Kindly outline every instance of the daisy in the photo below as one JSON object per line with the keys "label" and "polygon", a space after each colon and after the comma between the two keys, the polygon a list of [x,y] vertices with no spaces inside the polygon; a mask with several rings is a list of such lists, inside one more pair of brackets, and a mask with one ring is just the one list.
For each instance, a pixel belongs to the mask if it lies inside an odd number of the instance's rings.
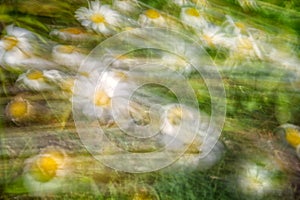
{"label": "daisy", "polygon": [[28,121],[34,114],[34,109],[30,102],[27,100],[21,97],[17,97],[10,101],[6,107],[5,112],[6,114],[13,122],[18,123],[25,121]]}
{"label": "daisy", "polygon": [[201,29],[207,26],[208,24],[208,23],[198,9],[194,7],[183,7],[181,10],[180,17],[181,21],[186,24],[197,29]]}
{"label": "daisy", "polygon": [[25,73],[20,75],[17,80],[16,82],[19,87],[24,87],[32,90],[39,91],[52,90],[56,88],[54,85],[48,82],[47,83],[47,79],[44,74],[45,72],[46,71],[36,70],[29,70]]}
{"label": "daisy", "polygon": [[232,18],[231,16],[227,15],[226,14],[226,19],[224,23],[223,22],[224,30],[229,34],[236,36],[238,36],[242,34],[246,34],[247,35],[249,29],[245,23],[246,22],[239,21]]}
{"label": "daisy", "polygon": [[58,193],[57,192],[65,190],[67,185],[67,177],[70,173],[70,162],[68,157],[64,150],[58,147],[47,147],[41,151],[38,155],[29,158],[25,161],[25,165],[23,175],[23,179],[26,187],[31,194],[39,196]]}
{"label": "daisy", "polygon": [[37,42],[37,37],[31,32],[25,29],[21,28],[11,25],[6,27],[7,36],[6,34],[0,41],[0,65],[6,68],[11,69],[18,70],[22,70],[30,68],[44,68],[42,69],[51,68],[55,68],[56,64],[42,58],[38,57],[34,54],[37,47],[40,46]]}
{"label": "daisy", "polygon": [[31,32],[25,29],[13,26],[14,25],[10,25],[6,27],[7,36],[6,34],[0,41],[0,64],[3,66],[7,67],[11,66],[15,66],[19,64],[19,62],[30,57],[31,57],[33,49],[31,41],[36,37]]}
{"label": "daisy", "polygon": [[101,39],[94,35],[88,32],[82,28],[76,27],[67,27],[69,28],[57,29],[53,30],[50,32],[50,36],[57,38],[64,41],[78,43],[82,42],[86,42],[95,39],[93,40]]}
{"label": "daisy", "polygon": [[75,16],[79,22],[80,21],[83,26],[93,30],[98,33],[100,33],[104,35],[111,35],[117,32],[117,30],[121,27],[122,23],[122,17],[117,11],[113,10],[108,6],[110,5],[101,5],[99,1],[97,0],[90,2],[88,9],[83,7],[76,10],[75,15]]}
{"label": "daisy", "polygon": [[[166,145],[171,144],[171,146],[176,148],[180,148],[183,146],[190,145],[191,141],[192,141],[195,134],[193,134],[190,130],[196,126],[199,121],[195,111],[192,110],[192,109],[182,105],[178,104],[172,104],[164,107],[164,112],[162,115],[162,121],[161,125],[160,130],[163,135],[163,140],[162,138],[163,143],[168,144]],[[190,124],[195,124],[192,128]]]}
{"label": "daisy", "polygon": [[61,65],[65,66],[74,71],[77,71],[79,68],[81,63],[85,58],[88,55],[84,53],[86,51],[85,50],[72,45],[57,45],[53,47],[52,54],[53,60],[57,63]]}
{"label": "daisy", "polygon": [[239,35],[235,40],[231,50],[231,59],[238,60],[249,60],[247,61],[256,60],[262,60],[263,58],[262,50],[257,41],[253,39],[253,38],[250,34],[249,38],[248,36],[243,36]]}
{"label": "daisy", "polygon": [[120,12],[125,14],[129,15],[133,16],[131,15],[135,14],[139,12],[139,6],[137,0],[114,0],[113,3],[113,8],[114,8]]}
{"label": "daisy", "polygon": [[241,189],[243,193],[251,195],[262,196],[267,193],[271,192],[273,190],[274,186],[272,179],[272,172],[264,167],[262,166],[257,165],[253,163],[247,163],[243,166],[243,170],[239,176],[238,184]]}
{"label": "daisy", "polygon": [[[112,105],[113,99],[128,94],[127,89],[128,85],[126,81],[126,74],[120,71],[108,71],[102,73],[99,77],[95,77],[94,80],[88,77],[82,76],[77,79],[74,90],[73,101],[75,104],[75,108],[82,110],[82,114],[90,119],[98,119],[100,123],[104,124],[108,124],[112,123],[114,118],[112,111]],[[118,109],[120,113],[127,106],[121,102],[117,102],[115,105],[117,111]]]}
{"label": "daisy", "polygon": [[211,25],[212,26],[208,26],[202,29],[202,32],[198,35],[200,35],[200,39],[204,44],[206,46],[211,48],[218,47],[230,48],[233,44],[233,40],[231,38],[227,37],[226,37],[221,28],[217,26]]}
{"label": "daisy", "polygon": [[149,9],[145,11],[139,16],[138,23],[143,27],[149,27],[154,26],[165,27],[166,25],[166,21],[159,11],[153,9]]}

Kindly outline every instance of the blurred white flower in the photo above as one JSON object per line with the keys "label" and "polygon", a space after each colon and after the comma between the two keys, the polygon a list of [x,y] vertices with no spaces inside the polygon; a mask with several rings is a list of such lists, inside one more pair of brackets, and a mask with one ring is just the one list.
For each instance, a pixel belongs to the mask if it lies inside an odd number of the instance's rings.
{"label": "blurred white flower", "polygon": [[243,36],[241,35],[236,38],[235,39],[234,44],[231,49],[231,59],[236,60],[246,60],[250,61],[255,60],[262,60],[264,55],[263,54],[262,49],[260,45],[251,35],[247,37],[248,36]]}
{"label": "blurred white flower", "polygon": [[47,71],[35,70],[29,70],[25,73],[21,74],[18,78],[16,82],[19,87],[22,87],[27,88],[33,90],[39,91],[52,90],[56,88],[54,85],[49,82],[45,76],[45,72]]}
{"label": "blurred white flower", "polygon": [[61,65],[65,66],[74,71],[76,71],[79,69],[81,62],[85,59],[86,55],[84,52],[84,49],[82,49],[72,45],[57,45],[53,47],[52,54],[53,60],[57,63]]}
{"label": "blurred white flower", "polygon": [[[126,80],[126,74],[120,71],[106,71],[101,74],[97,77],[95,76],[92,78],[82,76],[77,79],[74,92],[73,101],[82,108],[82,113],[87,117],[91,119],[98,119],[101,123],[105,124],[109,124],[113,122],[112,109],[112,99],[117,97],[126,96],[128,93],[127,89],[129,85]],[[122,108],[127,106],[120,102],[113,106],[121,109],[116,109],[121,112]]]}
{"label": "blurred white flower", "polygon": [[244,194],[254,195],[261,196],[272,191],[274,187],[272,180],[272,172],[262,166],[257,165],[253,163],[248,163],[243,166],[243,170],[239,176],[238,184]]}
{"label": "blurred white flower", "polygon": [[63,149],[56,147],[48,147],[43,150],[37,155],[30,158],[25,161],[25,165],[23,175],[23,179],[26,187],[31,194],[39,196],[54,194],[60,191],[65,191],[68,184],[67,179],[71,171],[69,158]]}
{"label": "blurred white flower", "polygon": [[163,107],[164,111],[161,117],[161,125],[160,130],[162,134],[162,142],[166,145],[171,144],[171,148],[177,149],[181,148],[190,144],[195,134],[194,134],[193,130],[199,121],[195,111],[188,107],[183,105],[177,104],[171,104]]}
{"label": "blurred white flower", "polygon": [[92,34],[81,28],[77,27],[67,27],[69,28],[57,29],[53,30],[50,32],[50,36],[55,37],[56,37],[61,40],[65,41],[69,41],[77,43],[85,41],[91,40],[91,36],[93,38],[97,37],[96,36]]}
{"label": "blurred white flower", "polygon": [[22,70],[30,68],[43,68],[43,69],[56,67],[55,64],[42,58],[37,57],[34,53],[39,48],[37,42],[37,37],[31,32],[25,29],[21,28],[11,25],[6,27],[7,36],[6,34],[0,41],[0,65],[6,68],[13,69]]}
{"label": "blurred white flower", "polygon": [[122,16],[116,11],[111,9],[109,5],[101,5],[101,3],[97,0],[95,1],[89,2],[89,6],[88,8],[82,7],[77,10],[76,9],[75,16],[79,22],[80,21],[82,25],[86,27],[104,35],[111,35],[117,32],[117,31],[122,25]]}
{"label": "blurred white flower", "polygon": [[202,29],[202,30],[199,35],[200,39],[204,44],[206,46],[211,48],[216,47],[218,47],[231,48],[233,44],[233,39],[230,38],[225,36],[222,29],[220,27],[212,25],[211,25]]}
{"label": "blurred white flower", "polygon": [[153,9],[149,9],[145,11],[139,16],[138,23],[143,27],[153,27],[151,26],[165,27],[167,25],[166,22],[166,21],[159,11]]}
{"label": "blurred white flower", "polygon": [[198,9],[194,7],[184,7],[180,9],[182,10],[181,11],[180,16],[181,21],[190,26],[197,29],[201,29],[209,25],[208,24],[208,23]]}

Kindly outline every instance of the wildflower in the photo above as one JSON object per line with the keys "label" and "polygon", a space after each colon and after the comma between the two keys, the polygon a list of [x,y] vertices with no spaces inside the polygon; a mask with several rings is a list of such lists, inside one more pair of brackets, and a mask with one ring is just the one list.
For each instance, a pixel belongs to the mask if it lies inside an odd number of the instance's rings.
{"label": "wildflower", "polygon": [[95,32],[100,33],[104,35],[111,35],[117,32],[117,31],[120,27],[122,24],[122,17],[117,11],[113,10],[108,6],[110,5],[101,5],[99,1],[97,0],[89,3],[89,7],[87,8],[83,8],[85,7],[80,8],[75,12],[75,16],[80,23],[84,26],[95,31]]}
{"label": "wildflower", "polygon": [[[109,124],[113,121],[112,108],[112,99],[120,96],[129,94],[127,90],[128,84],[126,81],[126,74],[120,71],[107,71],[109,72],[104,72],[98,77],[94,77],[94,80],[83,76],[79,77],[76,83],[74,92],[73,101],[77,105],[82,109],[82,113],[87,117],[91,119],[98,119],[101,123],[105,124]],[[119,102],[115,105],[119,110],[121,112],[127,106],[123,103]],[[99,81],[96,80],[100,77]]]}
{"label": "wildflower", "polygon": [[11,25],[6,27],[7,36],[6,34],[0,41],[0,65],[6,68],[11,69],[18,70],[22,70],[30,68],[53,68],[57,66],[53,63],[44,59],[36,56],[35,53],[36,48],[38,48],[39,44],[37,44],[37,39],[35,35],[31,32],[25,29],[21,28]]}
{"label": "wildflower", "polygon": [[91,38],[95,38],[96,40],[96,36],[88,32],[82,28],[76,27],[67,27],[69,28],[57,29],[53,30],[50,32],[50,36],[55,37],[61,40],[65,41],[78,43],[91,40]]}
{"label": "wildflower", "polygon": [[212,26],[208,26],[202,29],[202,31],[199,36],[200,36],[200,39],[205,45],[206,46],[211,48],[216,47],[221,47],[228,48],[232,47],[232,40],[229,38],[225,36],[220,27],[211,25]]}
{"label": "wildflower", "polygon": [[153,9],[149,9],[145,11],[139,16],[138,22],[142,27],[146,27],[157,26],[162,27],[166,26],[166,22],[164,18],[159,11]]}
{"label": "wildflower", "polygon": [[197,8],[193,7],[183,7],[181,10],[180,17],[181,21],[188,25],[197,29],[201,29],[207,26],[208,24],[208,23]]}
{"label": "wildflower", "polygon": [[33,107],[29,102],[29,101],[21,97],[17,97],[11,101],[6,107],[6,115],[13,121],[17,123],[28,120],[32,116],[33,112]]}
{"label": "wildflower", "polygon": [[[195,134],[192,129],[196,127],[198,122],[198,118],[194,110],[185,106],[178,104],[171,104],[164,107],[164,111],[162,115],[162,120],[160,130],[162,134],[162,141],[165,145],[169,145],[171,149],[180,150],[180,148],[186,148],[186,146],[191,144],[192,141]],[[191,124],[195,124],[192,127]]]}
{"label": "wildflower", "polygon": [[84,52],[84,50],[72,45],[57,45],[53,48],[52,52],[52,56],[54,61],[59,64],[67,67],[72,70],[76,71],[79,69],[81,62],[85,59],[86,55]]}
{"label": "wildflower", "polygon": [[254,37],[250,36],[248,37],[246,36],[240,36],[236,38],[233,44],[235,45],[232,48],[231,55],[233,59],[238,60],[259,60],[263,59],[263,56],[262,51],[257,41],[252,38]]}
{"label": "wildflower", "polygon": [[32,90],[39,91],[51,90],[55,89],[55,86],[49,82],[47,82],[47,79],[44,74],[45,74],[46,71],[36,70],[29,70],[25,73],[21,74],[18,78],[16,82],[19,86],[27,88]]}
{"label": "wildflower", "polygon": [[270,175],[268,171],[256,165],[248,165],[250,166],[246,166],[244,177],[241,178],[240,182],[240,186],[241,186],[243,191],[246,192],[256,192],[259,194],[261,194],[271,189],[272,188],[271,185]]}
{"label": "wildflower", "polygon": [[247,35],[249,29],[245,23],[241,21],[233,19],[234,18],[226,14],[226,19],[223,25],[224,25],[224,30],[229,34],[236,36],[238,36],[242,34],[246,34]]}
{"label": "wildflower", "polygon": [[43,150],[37,155],[27,159],[25,163],[23,178],[25,185],[29,192],[35,195],[41,196],[42,195],[53,194],[57,192],[62,191],[67,188],[63,187],[67,185],[66,179],[70,172],[69,160],[67,155],[63,149],[56,147],[48,147]]}

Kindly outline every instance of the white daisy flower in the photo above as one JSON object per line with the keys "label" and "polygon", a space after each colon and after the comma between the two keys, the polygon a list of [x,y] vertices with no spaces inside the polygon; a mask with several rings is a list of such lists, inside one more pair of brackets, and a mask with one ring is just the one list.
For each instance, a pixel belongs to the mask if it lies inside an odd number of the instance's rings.
{"label": "white daisy flower", "polygon": [[208,26],[208,22],[205,19],[201,13],[197,8],[193,7],[183,7],[181,10],[180,17],[181,21],[186,24],[192,27],[197,29],[201,29],[207,26]]}
{"label": "white daisy flower", "polygon": [[0,63],[3,67],[15,69],[20,70],[31,68],[53,68],[57,66],[54,63],[38,57],[34,55],[35,47],[39,44],[36,44],[37,39],[35,35],[31,32],[25,29],[17,27],[11,25],[6,27],[7,34],[0,41]]}
{"label": "white daisy flower", "polygon": [[21,122],[30,120],[30,119],[34,114],[34,109],[30,102],[27,100],[21,97],[17,97],[10,101],[6,107],[5,112],[9,119],[16,123],[20,123]]}
{"label": "white daisy flower", "polygon": [[238,184],[244,194],[261,196],[274,190],[274,185],[272,179],[272,173],[270,169],[266,169],[265,167],[257,165],[253,163],[247,163],[243,166],[243,170],[239,176]]}
{"label": "white daisy flower", "polygon": [[167,53],[163,53],[161,59],[162,64],[165,65],[172,70],[173,70],[180,73],[186,74],[190,74],[193,70],[193,68],[190,63],[189,63],[183,58],[173,54]]}
{"label": "white daisy flower", "polygon": [[78,9],[75,13],[75,17],[76,17],[78,21],[80,21],[83,26],[93,30],[98,33],[100,33],[104,35],[111,35],[117,32],[117,31],[122,25],[122,17],[117,11],[113,10],[108,6],[110,5],[101,5],[99,1],[97,0],[89,3],[89,7],[88,8],[84,8],[84,7]]}
{"label": "white daisy flower", "polygon": [[68,184],[66,177],[70,174],[70,162],[68,157],[64,150],[60,148],[56,147],[47,147],[46,149],[42,150],[42,152],[35,156],[26,160],[24,169],[23,178],[25,185],[29,192],[33,195],[41,196],[45,195],[54,194],[60,191],[65,191],[66,187]]}
{"label": "white daisy flower", "polygon": [[246,22],[244,22],[237,20],[232,17],[228,15],[225,15],[226,19],[224,23],[223,22],[224,29],[227,33],[236,36],[238,36],[242,34],[246,34],[247,35],[249,27],[244,23]]}
{"label": "white daisy flower", "polygon": [[97,39],[97,36],[92,34],[88,32],[82,28],[76,27],[67,27],[69,28],[57,29],[53,30],[50,32],[50,36],[55,37],[59,39],[64,41],[78,43],[82,42],[89,41],[92,39]]}
{"label": "white daisy flower", "polygon": [[235,40],[231,50],[231,59],[236,60],[249,60],[247,61],[255,60],[259,60],[263,59],[263,53],[261,48],[256,40],[255,41],[251,35],[249,37],[240,35]]}
{"label": "white daisy flower", "polygon": [[85,58],[87,56],[84,52],[84,50],[72,45],[57,45],[53,47],[52,54],[53,60],[57,63],[61,65],[65,66],[74,71],[77,71],[79,68],[81,63]]}
{"label": "white daisy flower", "polygon": [[230,38],[225,36],[225,35],[220,27],[211,25],[212,26],[208,26],[202,29],[202,31],[199,36],[200,36],[200,40],[206,45],[204,46],[211,47],[211,48],[218,47],[231,48],[233,44],[233,39]]}
{"label": "white daisy flower", "polygon": [[150,27],[155,26],[162,27],[166,27],[166,21],[159,11],[153,9],[149,9],[145,11],[139,16],[138,23],[143,27]]}
{"label": "white daisy flower", "polygon": [[47,79],[44,74],[45,72],[46,71],[34,70],[29,70],[25,73],[20,75],[17,80],[16,82],[19,87],[22,87],[37,91],[54,90],[56,87],[52,84],[49,82],[47,82]]}
{"label": "white daisy flower", "polygon": [[190,140],[191,142],[194,136],[193,132],[191,131],[193,126],[190,125],[192,124],[196,125],[199,121],[199,117],[197,117],[196,113],[192,109],[182,105],[178,104],[172,104],[170,105],[164,106],[164,111],[162,115],[162,120],[160,130],[163,135],[162,139],[163,143],[167,145],[170,144],[176,149],[176,148],[180,148],[183,146],[190,145]]}
{"label": "white daisy flower", "polygon": [[[126,74],[122,72],[118,71],[106,71],[108,72],[103,72],[100,76],[96,77],[92,80],[89,78],[82,76],[78,79],[76,83],[74,92],[73,101],[82,108],[82,113],[87,117],[91,119],[98,119],[101,123],[105,124],[109,124],[113,122],[112,105],[112,99],[118,97],[127,96],[128,94],[127,87],[128,89],[128,84],[126,81]],[[115,106],[119,107],[120,112],[125,109],[125,105],[121,103],[117,103]]]}

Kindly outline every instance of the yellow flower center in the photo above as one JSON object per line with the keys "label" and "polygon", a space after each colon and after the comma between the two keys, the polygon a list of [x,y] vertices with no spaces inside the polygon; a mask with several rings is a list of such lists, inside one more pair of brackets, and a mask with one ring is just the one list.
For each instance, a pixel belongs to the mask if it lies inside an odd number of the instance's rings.
{"label": "yellow flower center", "polygon": [[289,144],[296,148],[299,144],[300,146],[300,132],[298,130],[291,128],[287,128],[286,131],[286,139]]}
{"label": "yellow flower center", "polygon": [[108,107],[109,106],[111,102],[111,98],[107,95],[105,91],[101,90],[99,90],[99,92],[98,90],[94,96],[94,101],[93,101],[96,106]]}
{"label": "yellow flower center", "polygon": [[157,11],[153,9],[148,9],[150,10],[145,11],[145,15],[149,18],[154,19],[156,19],[160,17],[160,13]]}
{"label": "yellow flower center", "polygon": [[245,30],[246,28],[245,24],[241,22],[237,22],[236,21],[235,26],[242,30]]}
{"label": "yellow flower center", "polygon": [[84,30],[83,30],[79,28],[73,27],[68,28],[62,29],[59,31],[72,34],[77,35],[84,33]]}
{"label": "yellow flower center", "polygon": [[172,108],[168,113],[168,116],[167,117],[169,122],[173,125],[179,125],[181,121],[183,112],[182,113],[182,109],[179,107],[174,107],[176,108]]}
{"label": "yellow flower center", "polygon": [[239,42],[238,48],[240,49],[251,50],[253,49],[253,45],[251,41],[247,38],[243,39]]}
{"label": "yellow flower center", "polygon": [[94,23],[99,24],[100,23],[104,23],[105,21],[105,19],[103,15],[96,13],[97,14],[93,14],[90,18],[90,20]]}
{"label": "yellow flower center", "polygon": [[26,101],[22,100],[17,100],[19,101],[14,101],[9,104],[8,111],[10,115],[14,118],[18,118],[22,117],[27,114],[28,110],[28,103]]}
{"label": "yellow flower center", "polygon": [[60,45],[57,49],[59,52],[69,54],[73,53],[76,49],[76,47],[71,45]]}
{"label": "yellow flower center", "polygon": [[194,17],[199,17],[200,15],[200,13],[198,12],[199,11],[194,8],[187,8],[185,12],[186,14]]}
{"label": "yellow flower center", "polygon": [[6,50],[8,51],[15,47],[18,43],[18,41],[16,37],[12,36],[5,36],[3,39],[3,40],[5,47],[4,46],[5,50]]}
{"label": "yellow flower center", "polygon": [[31,175],[37,180],[41,182],[46,182],[50,180],[56,176],[56,172],[59,166],[57,162],[53,156],[49,155],[44,155],[37,159],[31,169]]}
{"label": "yellow flower center", "polygon": [[213,46],[213,38],[210,36],[206,34],[204,35],[203,36],[204,41],[208,44],[206,45]]}
{"label": "yellow flower center", "polygon": [[26,75],[29,80],[33,80],[42,79],[44,78],[43,73],[44,72],[37,70],[33,70],[35,71],[32,71]]}

